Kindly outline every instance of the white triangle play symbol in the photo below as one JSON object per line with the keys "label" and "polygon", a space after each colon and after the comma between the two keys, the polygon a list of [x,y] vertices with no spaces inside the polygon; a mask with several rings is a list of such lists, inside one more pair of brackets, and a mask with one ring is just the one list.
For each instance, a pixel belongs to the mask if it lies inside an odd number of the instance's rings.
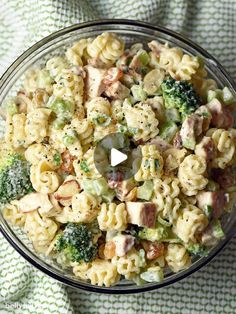
{"label": "white triangle play symbol", "polygon": [[113,166],[113,167],[121,163],[126,160],[128,159],[127,155],[114,148],[112,148],[111,151],[111,166]]}

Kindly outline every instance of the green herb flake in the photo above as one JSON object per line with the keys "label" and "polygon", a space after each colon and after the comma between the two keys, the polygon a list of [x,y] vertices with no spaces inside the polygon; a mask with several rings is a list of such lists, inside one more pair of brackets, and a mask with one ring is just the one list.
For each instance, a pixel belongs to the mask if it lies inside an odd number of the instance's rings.
{"label": "green herb flake", "polygon": [[54,153],[53,159],[56,166],[60,166],[62,161],[60,153],[56,153],[55,155]]}

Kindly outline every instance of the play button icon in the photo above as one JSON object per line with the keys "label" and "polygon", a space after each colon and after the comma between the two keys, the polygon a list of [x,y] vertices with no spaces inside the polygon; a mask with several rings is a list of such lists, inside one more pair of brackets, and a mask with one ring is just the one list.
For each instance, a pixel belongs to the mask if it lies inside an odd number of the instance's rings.
{"label": "play button icon", "polygon": [[108,180],[112,178],[119,178],[119,180],[126,180],[132,177],[138,169],[135,169],[138,167],[133,167],[133,161],[139,159],[141,160],[141,149],[133,144],[127,136],[122,133],[113,133],[106,136],[101,140],[97,144],[94,153],[94,163],[96,168],[103,177]]}
{"label": "play button icon", "polygon": [[110,158],[111,162],[111,166],[114,167],[118,165],[119,164],[120,164],[128,158],[127,155],[121,152],[115,148],[112,148],[111,151],[111,156]]}

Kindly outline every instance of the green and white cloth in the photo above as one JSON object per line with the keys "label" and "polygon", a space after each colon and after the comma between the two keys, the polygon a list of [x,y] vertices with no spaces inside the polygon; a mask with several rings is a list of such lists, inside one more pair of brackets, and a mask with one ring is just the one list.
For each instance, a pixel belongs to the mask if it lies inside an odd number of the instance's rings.
{"label": "green and white cloth", "polygon": [[[0,313],[43,314],[85,313],[102,314],[167,314],[171,313],[180,314],[202,313],[221,314],[236,314],[236,238],[208,265],[190,277],[170,286],[157,291],[138,295],[118,296],[93,294],[75,290],[67,287],[45,275],[31,266],[8,244],[0,234]],[[0,0],[0,76],[13,60],[27,48],[43,37],[61,28],[76,23],[95,19],[110,18],[123,18],[136,19],[162,25],[179,32],[192,39],[213,54],[228,70],[236,79],[236,0],[230,0],[131,0]]]}

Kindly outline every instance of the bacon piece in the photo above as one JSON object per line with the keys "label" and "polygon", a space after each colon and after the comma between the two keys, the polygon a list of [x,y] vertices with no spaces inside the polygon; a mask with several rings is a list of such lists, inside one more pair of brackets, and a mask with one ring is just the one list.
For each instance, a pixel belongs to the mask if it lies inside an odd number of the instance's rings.
{"label": "bacon piece", "polygon": [[61,170],[64,172],[71,174],[72,174],[74,170],[73,165],[74,158],[73,157],[67,149],[66,151],[61,154],[62,162],[60,169]]}

